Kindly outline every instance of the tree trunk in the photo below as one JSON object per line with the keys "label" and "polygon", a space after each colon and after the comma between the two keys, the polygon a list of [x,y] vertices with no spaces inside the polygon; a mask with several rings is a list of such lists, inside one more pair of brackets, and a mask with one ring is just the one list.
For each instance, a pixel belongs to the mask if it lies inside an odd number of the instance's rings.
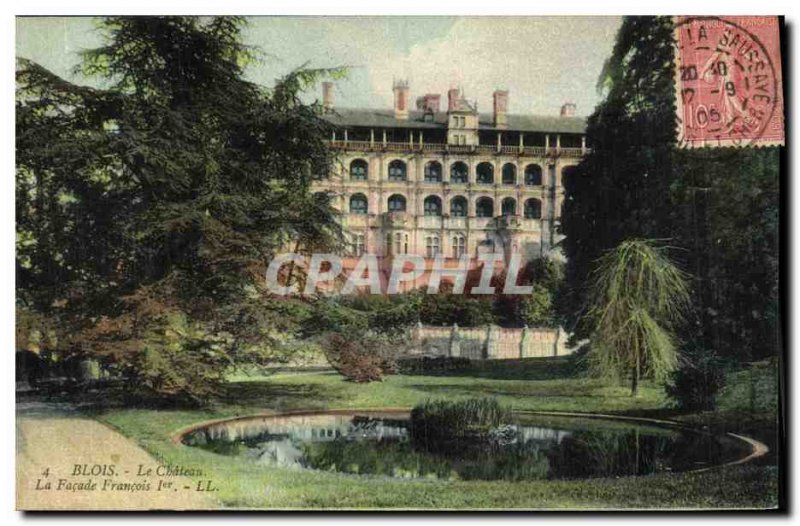
{"label": "tree trunk", "polygon": [[635,397],[638,395],[639,379],[639,364],[637,360],[636,366],[633,368],[632,373],[631,392],[631,396]]}

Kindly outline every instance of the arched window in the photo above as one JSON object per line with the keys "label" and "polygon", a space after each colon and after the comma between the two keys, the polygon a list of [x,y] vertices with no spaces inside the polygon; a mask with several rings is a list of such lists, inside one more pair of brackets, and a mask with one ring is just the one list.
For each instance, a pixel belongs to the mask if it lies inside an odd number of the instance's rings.
{"label": "arched window", "polygon": [[424,201],[424,215],[429,216],[440,216],[442,211],[441,203],[441,199],[437,196],[427,196]]}
{"label": "arched window", "polygon": [[452,239],[452,253],[454,258],[460,258],[466,251],[466,239],[464,235],[460,234],[455,234]]}
{"label": "arched window", "polygon": [[442,166],[439,162],[435,161],[431,161],[426,164],[424,170],[424,182],[432,182],[436,183],[441,182],[442,178]]}
{"label": "arched window", "polygon": [[530,198],[525,202],[524,211],[524,217],[527,219],[541,219],[542,205],[540,200],[535,198]]}
{"label": "arched window", "polygon": [[542,168],[538,165],[534,164],[526,165],[525,172],[525,185],[532,186],[540,186],[542,183]]}
{"label": "arched window", "polygon": [[406,199],[402,195],[394,194],[388,198],[388,208],[390,212],[404,212],[406,209]]}
{"label": "arched window", "polygon": [[426,258],[433,258],[439,253],[440,249],[440,242],[439,237],[435,235],[431,235],[426,237]]}
{"label": "arched window", "polygon": [[468,167],[466,163],[460,161],[452,164],[450,172],[450,183],[467,183],[468,179]]}
{"label": "arched window", "polygon": [[361,159],[356,159],[351,162],[350,167],[350,179],[354,181],[366,181],[368,177],[368,164],[365,160]]}
{"label": "arched window", "polygon": [[561,186],[571,186],[572,182],[577,174],[577,166],[567,166],[562,168],[561,175]]}
{"label": "arched window", "polygon": [[476,169],[477,183],[482,184],[494,184],[493,168],[492,164],[487,162],[482,163],[478,164]]}
{"label": "arched window", "polygon": [[476,202],[476,217],[494,217],[494,204],[492,199],[488,197],[480,197]]}
{"label": "arched window", "polygon": [[515,185],[517,181],[516,170],[516,166],[511,163],[506,163],[502,169],[502,181],[504,185]]}
{"label": "arched window", "polygon": [[516,200],[510,197],[506,197],[508,198],[503,199],[501,206],[502,214],[504,216],[512,216],[516,214]]}
{"label": "arched window", "polygon": [[450,215],[454,217],[466,217],[468,210],[468,204],[466,198],[462,196],[456,196],[451,199],[450,204]]}
{"label": "arched window", "polygon": [[402,161],[398,160],[394,160],[389,163],[388,172],[388,179],[392,181],[406,181],[406,164]]}
{"label": "arched window", "polygon": [[349,209],[351,214],[368,214],[368,202],[366,196],[363,194],[359,193],[351,196],[350,200]]}

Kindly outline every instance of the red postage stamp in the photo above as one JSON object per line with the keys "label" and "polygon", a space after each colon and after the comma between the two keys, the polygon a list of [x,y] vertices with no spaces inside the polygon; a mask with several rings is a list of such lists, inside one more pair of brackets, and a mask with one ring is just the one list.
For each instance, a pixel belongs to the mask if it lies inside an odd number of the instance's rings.
{"label": "red postage stamp", "polygon": [[777,17],[759,16],[687,17],[676,17],[676,90],[679,145],[686,148],[784,145],[784,122],[780,46],[779,21]]}

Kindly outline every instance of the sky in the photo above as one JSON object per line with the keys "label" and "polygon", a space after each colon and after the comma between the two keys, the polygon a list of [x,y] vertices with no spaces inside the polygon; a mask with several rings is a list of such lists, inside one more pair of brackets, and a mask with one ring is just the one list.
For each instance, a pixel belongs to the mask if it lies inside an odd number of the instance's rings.
{"label": "sky", "polygon": [[[411,100],[426,93],[441,93],[444,101],[448,89],[460,86],[469,100],[477,100],[481,112],[491,112],[494,89],[509,89],[509,113],[556,115],[564,102],[576,103],[578,115],[589,115],[600,98],[596,89],[597,79],[605,59],[609,56],[621,19],[617,17],[283,17],[250,17],[243,33],[244,42],[260,49],[260,60],[247,71],[249,79],[267,86],[273,85],[276,79],[298,67],[348,67],[348,76],[336,83],[334,106],[388,109],[392,106],[392,84],[394,79],[409,80]],[[73,82],[92,83],[73,71],[80,60],[80,51],[102,45],[105,37],[96,19],[77,17],[46,17],[42,18],[17,18],[16,56],[31,59]],[[305,95],[308,102],[321,97],[321,87]]]}

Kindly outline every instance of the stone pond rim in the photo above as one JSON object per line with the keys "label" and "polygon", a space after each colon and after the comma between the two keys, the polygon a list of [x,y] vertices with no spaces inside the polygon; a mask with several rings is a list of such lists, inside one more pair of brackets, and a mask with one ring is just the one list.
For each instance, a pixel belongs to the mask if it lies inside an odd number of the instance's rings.
{"label": "stone pond rim", "polygon": [[[175,444],[182,445],[182,440],[185,435],[208,426],[258,418],[267,418],[318,415],[347,415],[357,413],[368,413],[388,415],[409,416],[412,408],[402,407],[389,407],[385,408],[348,408],[321,410],[315,409],[280,412],[274,411],[208,420],[199,422],[182,428],[171,434],[170,441]],[[605,414],[555,411],[519,410],[513,410],[512,414],[583,418],[645,424],[657,427],[676,429],[682,431],[703,434],[714,434],[701,427],[688,425],[678,421],[663,419]],[[766,455],[770,450],[766,444],[750,437],[729,432],[725,432],[718,435],[728,437],[748,446],[750,453],[741,458],[716,465],[684,471],[682,473],[698,473],[730,466],[746,463]]]}

